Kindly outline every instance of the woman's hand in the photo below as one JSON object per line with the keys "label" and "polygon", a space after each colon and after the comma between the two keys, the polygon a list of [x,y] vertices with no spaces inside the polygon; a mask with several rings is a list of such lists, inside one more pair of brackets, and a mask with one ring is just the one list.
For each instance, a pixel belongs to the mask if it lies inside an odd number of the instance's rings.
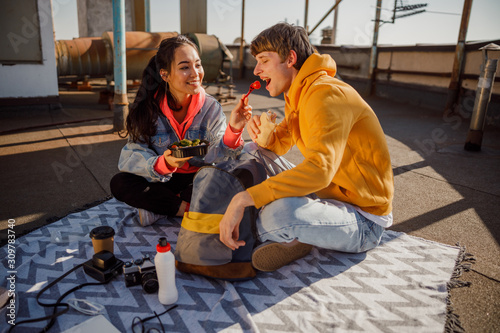
{"label": "woman's hand", "polygon": [[239,100],[237,105],[231,112],[229,123],[233,131],[240,132],[245,126],[252,116],[252,107],[248,103],[248,98],[243,98]]}
{"label": "woman's hand", "polygon": [[192,156],[183,158],[179,158],[172,156],[172,151],[170,150],[166,150],[163,155],[167,165],[168,166],[172,168],[181,168],[185,163],[187,161],[192,158]]}

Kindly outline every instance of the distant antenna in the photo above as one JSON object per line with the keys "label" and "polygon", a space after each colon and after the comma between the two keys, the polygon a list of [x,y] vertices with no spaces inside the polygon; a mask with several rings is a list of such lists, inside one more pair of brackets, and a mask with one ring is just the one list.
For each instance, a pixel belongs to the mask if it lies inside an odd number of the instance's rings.
{"label": "distant antenna", "polygon": [[[403,3],[403,0],[395,0],[394,6],[393,13],[392,21],[385,21],[382,23],[395,23],[396,19],[410,16],[422,13],[426,11],[425,9],[419,9],[425,7],[429,4],[425,3],[417,4],[407,4]],[[396,15],[397,12],[402,14]],[[400,13],[402,12],[407,12],[405,13]]]}
{"label": "distant antenna", "polygon": [[412,10],[420,8],[425,7],[428,5],[426,4],[416,4],[414,5],[407,5],[403,6],[395,7],[395,11],[405,11]]}
{"label": "distant antenna", "polygon": [[425,10],[413,11],[413,12],[400,15],[399,15],[394,18],[398,19],[396,18],[401,18],[417,14],[425,12],[427,10],[423,9]]}

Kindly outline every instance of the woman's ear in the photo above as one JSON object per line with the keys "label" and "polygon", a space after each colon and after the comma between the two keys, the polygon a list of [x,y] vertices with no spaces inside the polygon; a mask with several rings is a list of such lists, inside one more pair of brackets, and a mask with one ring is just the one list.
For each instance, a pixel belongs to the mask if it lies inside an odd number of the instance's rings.
{"label": "woman's ear", "polygon": [[160,75],[162,79],[166,82],[168,82],[168,73],[166,71],[162,70],[160,70]]}
{"label": "woman's ear", "polygon": [[287,58],[287,66],[290,68],[294,66],[297,62],[297,55],[295,51],[294,50],[290,50],[289,54]]}

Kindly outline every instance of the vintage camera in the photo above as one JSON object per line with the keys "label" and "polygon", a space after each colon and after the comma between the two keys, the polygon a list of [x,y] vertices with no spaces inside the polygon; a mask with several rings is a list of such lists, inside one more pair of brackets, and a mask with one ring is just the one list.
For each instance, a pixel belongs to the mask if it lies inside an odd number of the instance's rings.
{"label": "vintage camera", "polygon": [[115,257],[114,254],[106,250],[101,251],[101,252],[94,254],[92,258],[83,264],[83,267],[86,274],[97,280],[101,282],[108,282],[122,272],[123,262]]}
{"label": "vintage camera", "polygon": [[157,292],[159,287],[158,282],[155,266],[148,254],[142,257],[144,258],[137,259],[132,262],[131,261],[127,262],[123,265],[123,272],[125,280],[125,283],[127,287],[138,285],[142,285],[143,290],[147,293],[152,293]]}

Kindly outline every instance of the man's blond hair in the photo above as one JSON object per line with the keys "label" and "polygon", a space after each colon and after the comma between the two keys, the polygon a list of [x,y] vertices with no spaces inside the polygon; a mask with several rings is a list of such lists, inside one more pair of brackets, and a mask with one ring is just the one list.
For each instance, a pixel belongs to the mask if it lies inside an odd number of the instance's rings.
{"label": "man's blond hair", "polygon": [[304,28],[286,23],[279,23],[263,31],[252,40],[250,47],[251,54],[255,56],[262,52],[277,52],[283,62],[286,60],[291,50],[295,51],[297,55],[297,61],[294,67],[299,70],[308,57],[316,51],[310,42],[307,34]]}

